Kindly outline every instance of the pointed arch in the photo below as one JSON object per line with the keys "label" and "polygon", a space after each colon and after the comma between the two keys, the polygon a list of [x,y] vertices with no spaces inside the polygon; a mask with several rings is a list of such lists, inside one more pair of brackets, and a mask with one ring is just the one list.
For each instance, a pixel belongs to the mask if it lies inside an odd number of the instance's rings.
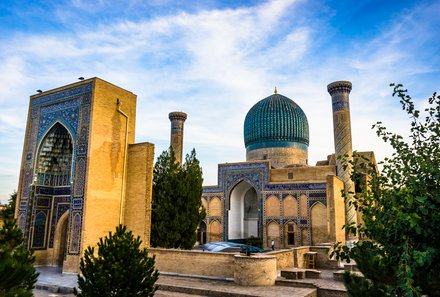
{"label": "pointed arch", "polygon": [[58,120],[54,121],[50,127],[46,129],[46,130],[42,136],[40,138],[39,136],[39,141],[37,147],[37,151],[38,151],[42,142],[42,141],[54,127],[54,126],[58,124],[64,127],[67,131],[72,139],[76,138],[74,137],[75,133],[73,131],[72,133],[72,128],[70,124],[65,121],[61,119],[56,119]]}
{"label": "pointed arch", "polygon": [[43,211],[38,211],[35,217],[34,229],[33,232],[32,247],[35,248],[44,248],[46,243],[46,239],[47,219],[47,214]]}
{"label": "pointed arch", "polygon": [[296,246],[298,245],[297,239],[298,235],[298,227],[296,223],[292,220],[288,220],[284,225],[284,245],[285,247]]}
{"label": "pointed arch", "polygon": [[221,200],[217,197],[215,197],[211,199],[209,203],[209,212],[210,216],[221,216],[222,214],[222,205]]}
{"label": "pointed arch", "polygon": [[328,238],[328,231],[327,212],[326,207],[322,203],[318,201],[313,204],[310,211],[311,215],[311,240],[313,245],[326,242]]}
{"label": "pointed arch", "polygon": [[74,141],[71,133],[61,122],[56,121],[42,138],[38,147],[34,168],[35,168],[34,179],[35,183],[39,185],[50,186],[70,186],[73,170],[73,157]]}
{"label": "pointed arch", "polygon": [[199,226],[197,230],[197,240],[199,244],[205,244],[207,241],[207,226],[205,221],[202,221]]}
{"label": "pointed arch", "polygon": [[301,194],[299,200],[299,215],[302,217],[308,217],[307,200],[308,200],[306,195],[305,194]]}
{"label": "pointed arch", "polygon": [[276,217],[280,216],[280,202],[277,196],[272,195],[266,199],[266,210],[265,212],[266,216],[276,216]]}
{"label": "pointed arch", "polygon": [[278,248],[280,247],[280,227],[277,221],[269,221],[266,227],[266,244],[268,248],[269,246],[270,248],[271,244],[272,239],[275,243],[275,247]]}
{"label": "pointed arch", "polygon": [[67,237],[68,228],[68,224],[70,212],[68,209],[59,219],[54,233],[54,240],[53,261],[53,265],[62,266],[65,254],[67,250],[67,243],[68,235]]}
{"label": "pointed arch", "polygon": [[248,184],[252,187],[257,191],[258,187],[254,185],[254,183],[247,178],[245,177],[243,177],[238,179],[231,185],[230,185],[228,190],[227,191],[227,196],[225,196],[230,198],[228,200],[227,198],[229,210],[230,208],[230,204],[231,194],[235,189],[238,186],[244,182],[244,183]]}
{"label": "pointed arch", "polygon": [[209,236],[208,240],[211,242],[217,241],[221,241],[222,237],[222,230],[221,223],[217,220],[213,220],[209,225]]}
{"label": "pointed arch", "polygon": [[298,203],[296,199],[291,195],[287,195],[283,200],[283,212],[284,216],[298,216]]}
{"label": "pointed arch", "polygon": [[225,208],[228,217],[227,226],[228,231],[227,236],[228,239],[240,239],[253,236],[258,238],[259,234],[259,213],[260,209],[259,202],[259,195],[254,186],[246,181],[246,179],[242,179],[239,183],[234,186],[230,193],[228,198],[229,202],[229,208]]}

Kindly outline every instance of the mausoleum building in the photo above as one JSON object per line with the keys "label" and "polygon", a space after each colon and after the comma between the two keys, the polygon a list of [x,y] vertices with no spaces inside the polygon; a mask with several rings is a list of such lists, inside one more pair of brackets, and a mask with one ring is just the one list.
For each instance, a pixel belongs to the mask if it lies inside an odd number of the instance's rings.
{"label": "mausoleum building", "polygon": [[[320,161],[314,166],[309,165],[308,157],[309,137],[309,125],[306,115],[297,103],[275,91],[272,95],[259,101],[248,112],[244,121],[244,142],[246,150],[246,162],[218,164],[218,185],[203,187],[202,202],[208,215],[199,228],[199,242],[225,241],[253,237],[262,237],[265,246],[269,247],[273,239],[276,247],[291,247],[303,245],[314,245],[339,241],[345,242],[345,232],[341,229],[349,216],[351,222],[357,217],[350,205],[345,203],[341,191],[350,189],[354,189],[348,177],[348,172],[343,170],[335,156],[352,154],[349,104],[350,82],[338,81],[329,85],[328,90],[332,97],[335,140],[335,153],[329,155],[326,161]],[[374,153],[363,153],[374,162]]]}

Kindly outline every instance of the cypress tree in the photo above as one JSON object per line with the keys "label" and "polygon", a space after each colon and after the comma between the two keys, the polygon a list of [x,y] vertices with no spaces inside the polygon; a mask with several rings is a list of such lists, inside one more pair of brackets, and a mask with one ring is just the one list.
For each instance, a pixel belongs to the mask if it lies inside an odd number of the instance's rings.
{"label": "cypress tree", "polygon": [[154,167],[153,190],[152,226],[151,235],[151,243],[153,247],[176,248],[191,249],[194,245],[196,241],[196,233],[197,227],[205,217],[205,211],[202,207],[201,200],[203,178],[202,177],[202,171],[194,149],[185,159],[185,163],[181,166],[177,162],[171,147],[168,151],[164,151],[159,157]]}

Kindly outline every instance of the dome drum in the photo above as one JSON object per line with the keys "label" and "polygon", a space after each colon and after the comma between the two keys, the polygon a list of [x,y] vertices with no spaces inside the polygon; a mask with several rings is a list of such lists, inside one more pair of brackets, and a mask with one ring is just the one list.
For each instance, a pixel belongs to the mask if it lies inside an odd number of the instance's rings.
{"label": "dome drum", "polygon": [[270,160],[272,168],[284,168],[289,166],[294,165],[304,166],[308,164],[308,154],[307,150],[305,150],[293,147],[274,147],[270,148],[264,148],[247,151],[246,156],[247,161]]}

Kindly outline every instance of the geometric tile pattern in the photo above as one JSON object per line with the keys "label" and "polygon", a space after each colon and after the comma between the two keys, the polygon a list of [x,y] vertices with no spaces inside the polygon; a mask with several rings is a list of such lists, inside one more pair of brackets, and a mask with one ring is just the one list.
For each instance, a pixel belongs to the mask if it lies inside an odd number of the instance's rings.
{"label": "geometric tile pattern", "polygon": [[[307,230],[308,240],[311,238],[310,221],[310,210],[314,204],[319,202],[327,207],[326,188],[326,183],[297,183],[293,184],[279,183],[269,183],[270,178],[269,161],[257,161],[255,162],[219,164],[218,169],[218,184],[215,186],[203,187],[202,197],[208,201],[213,197],[217,197],[222,201],[223,207],[223,218],[218,218],[210,217],[208,212],[206,221],[207,225],[213,220],[219,220],[223,225],[223,240],[228,240],[227,236],[228,232],[228,218],[229,202],[230,193],[239,182],[245,181],[254,187],[257,193],[259,208],[260,210],[258,220],[258,234],[265,239],[266,227],[270,222],[277,222],[280,226],[280,237],[283,241],[284,233],[284,224],[294,221],[298,227]],[[265,212],[266,206],[266,199],[272,196],[278,197],[280,204],[280,214],[284,213],[282,209],[282,202],[285,197],[290,196],[297,200],[302,194],[307,198],[307,217],[302,217],[298,216],[292,217],[278,216],[274,217],[266,216]],[[301,232],[297,232],[297,240],[301,241]],[[299,208],[296,212],[299,214]]]}
{"label": "geometric tile pattern", "polygon": [[[42,247],[53,247],[53,237],[57,222],[64,213],[69,209],[68,248],[68,254],[78,254],[80,249],[84,201],[84,192],[86,180],[86,174],[92,93],[94,85],[92,82],[73,87],[31,99],[30,114],[25,139],[23,164],[21,170],[21,186],[18,190],[20,194],[19,213],[19,225],[24,231],[26,242],[30,247],[38,209],[46,214],[46,226],[44,238],[46,243]],[[70,186],[58,188],[46,187],[34,184],[35,166],[38,150],[46,134],[57,123],[61,124],[69,133],[72,138],[73,153],[72,164],[72,172]],[[42,214],[38,216],[38,228],[41,229]]]}

